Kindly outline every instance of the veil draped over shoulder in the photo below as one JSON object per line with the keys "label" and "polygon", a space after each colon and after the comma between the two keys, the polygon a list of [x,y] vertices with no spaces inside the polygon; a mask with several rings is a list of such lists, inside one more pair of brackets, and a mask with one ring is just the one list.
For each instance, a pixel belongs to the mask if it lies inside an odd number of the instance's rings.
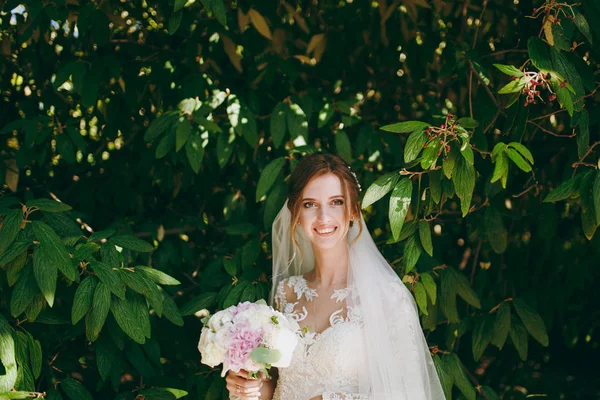
{"label": "veil draped over shoulder", "polygon": [[[363,322],[364,342],[368,361],[359,375],[359,393],[369,394],[375,400],[441,400],[445,399],[429,350],[420,325],[416,305],[411,294],[377,248],[361,215],[362,232],[356,241],[360,227],[355,223],[350,229],[347,236],[349,251],[348,285],[356,288],[347,300],[348,305],[359,311]],[[302,275],[314,268],[314,255],[310,242],[300,227],[296,227],[295,235],[300,247],[300,251],[293,245],[291,237],[291,214],[286,202],[274,221],[272,230],[273,254],[273,284],[269,303],[274,306],[274,298],[279,281],[291,276]]]}

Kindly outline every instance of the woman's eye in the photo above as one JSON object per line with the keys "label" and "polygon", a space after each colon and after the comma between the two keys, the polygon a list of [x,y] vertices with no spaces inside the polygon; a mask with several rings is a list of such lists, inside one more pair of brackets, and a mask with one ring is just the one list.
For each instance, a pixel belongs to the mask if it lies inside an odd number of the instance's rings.
{"label": "woman's eye", "polygon": [[313,204],[312,202],[306,202],[308,203],[304,203],[304,208],[310,208],[314,205]]}
{"label": "woman's eye", "polygon": [[333,201],[334,205],[343,205],[344,203],[344,201],[340,199],[337,199]]}

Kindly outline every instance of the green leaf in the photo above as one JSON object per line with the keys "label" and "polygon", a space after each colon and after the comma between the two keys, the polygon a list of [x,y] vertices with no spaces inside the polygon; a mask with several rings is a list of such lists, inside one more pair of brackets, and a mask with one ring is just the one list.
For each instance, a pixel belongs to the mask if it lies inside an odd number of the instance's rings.
{"label": "green leaf", "polygon": [[38,286],[35,279],[31,265],[30,264],[25,266],[21,272],[12,292],[10,307],[11,313],[14,317],[17,317],[24,312],[26,308],[30,305],[34,298],[39,292]]}
{"label": "green leaf", "polygon": [[93,255],[100,249],[99,245],[93,242],[90,242],[77,245],[76,250],[73,255],[76,259],[88,261],[94,259]]}
{"label": "green leaf", "polygon": [[515,318],[511,318],[511,322],[509,332],[510,337],[520,357],[523,361],[527,360],[528,347],[528,343],[527,332],[524,326],[519,320]]}
{"label": "green leaf", "polygon": [[181,314],[174,300],[165,293],[163,293],[163,315],[172,323],[177,326],[183,326],[184,322]]}
{"label": "green leaf", "polygon": [[226,308],[236,304],[240,301],[240,298],[245,289],[250,285],[253,285],[249,282],[244,280],[240,280],[231,290],[224,301],[223,308]]}
{"label": "green leaf", "polygon": [[110,238],[109,242],[120,247],[140,252],[150,252],[154,250],[154,248],[151,244],[132,235],[121,234],[123,235],[117,235]]}
{"label": "green leaf", "polygon": [[106,335],[102,335],[95,343],[96,362],[99,374],[103,381],[106,381],[110,376],[111,370],[119,365],[119,363],[121,356],[120,352],[116,345]]}
{"label": "green leaf", "polygon": [[207,292],[202,294],[191,300],[182,307],[180,311],[183,316],[187,316],[192,315],[199,311],[203,309],[207,309],[213,306],[215,302],[217,294],[216,292]]}
{"label": "green leaf", "polygon": [[[53,229],[44,223],[37,221],[32,221],[32,228],[35,236],[40,243],[34,253],[34,271],[38,280],[53,277],[56,282],[56,267],[60,270],[67,279],[74,282],[78,277],[78,271],[71,261],[70,255],[62,244],[60,239]],[[42,290],[50,306],[53,304],[48,300],[51,287],[51,283],[47,281],[43,284],[48,286],[46,288],[46,293]]]}
{"label": "green leaf", "polygon": [[501,400],[500,396],[492,389],[489,387],[484,385],[481,389],[481,392],[484,396],[486,400]]}
{"label": "green leaf", "polygon": [[0,313],[0,360],[4,370],[3,374],[0,377],[0,393],[4,392],[8,392],[13,389],[17,376],[17,365],[15,355],[15,344],[13,336],[13,331],[12,329],[4,317]]}
{"label": "green leaf", "polygon": [[416,264],[422,252],[422,249],[415,234],[407,239],[404,249],[404,255],[405,259],[406,267],[405,273],[410,273]]}
{"label": "green leaf", "polygon": [[44,251],[44,247],[40,244],[34,251],[33,258],[33,269],[36,280],[41,291],[49,306],[53,306],[56,287],[57,273],[57,268],[55,264],[49,260],[53,256],[49,251]]}
{"label": "green leaf", "polygon": [[[25,261],[28,247],[32,244],[32,240],[18,240],[13,242],[11,246],[4,252],[0,256],[0,266],[5,265],[21,257],[25,254]],[[18,273],[18,269],[15,271],[11,271],[14,273]],[[24,265],[20,265],[21,268]]]}
{"label": "green leaf", "polygon": [[430,273],[425,273],[420,275],[420,278],[423,284],[430,299],[432,304],[436,305],[437,295],[437,287],[435,282],[433,278]]}
{"label": "green leaf", "polygon": [[479,298],[471,286],[468,280],[464,274],[451,267],[445,269],[451,277],[453,282],[453,286],[460,297],[475,308],[481,308],[481,306]]}
{"label": "green leaf", "polygon": [[352,161],[352,149],[350,141],[346,132],[342,131],[338,131],[335,135],[335,146],[337,154],[341,156],[349,165]]}
{"label": "green leaf", "polygon": [[362,202],[362,209],[366,209],[370,205],[381,199],[383,197],[394,188],[400,177],[400,175],[396,172],[392,172],[384,175],[380,177],[367,189]]}
{"label": "green leaf", "polygon": [[171,15],[168,22],[168,32],[171,36],[172,35],[178,30],[181,22],[183,12],[181,9],[180,11],[174,12]]}
{"label": "green leaf", "polygon": [[498,90],[498,94],[504,94],[517,93],[522,92],[525,86],[527,81],[527,77],[523,77],[523,78],[511,80],[511,81],[500,89]]}
{"label": "green leaf", "polygon": [[279,148],[281,145],[283,143],[286,131],[286,104],[280,101],[275,107],[272,112],[270,120],[270,131],[275,148]]}
{"label": "green leaf", "polygon": [[329,103],[325,103],[323,107],[320,111],[318,115],[318,128],[321,128],[325,126],[329,121],[333,115],[334,115],[335,111],[334,107]]}
{"label": "green leaf", "polygon": [[147,130],[144,136],[144,141],[149,142],[155,139],[162,134],[167,131],[174,119],[174,114],[168,111],[152,121]]}
{"label": "green leaf", "polygon": [[587,20],[579,10],[575,7],[572,8],[573,14],[573,20],[575,24],[579,30],[586,38],[592,45],[593,43],[593,36],[589,24]]}
{"label": "green leaf", "polygon": [[286,108],[286,119],[287,127],[291,135],[292,139],[294,139],[300,136],[305,137],[303,138],[308,139],[308,121],[306,116],[304,112],[301,107],[297,104],[292,104]]}
{"label": "green leaf", "polygon": [[464,366],[457,354],[453,353],[445,356],[448,368],[455,384],[466,398],[468,400],[476,400],[476,393],[474,388],[467,376]]}
{"label": "green leaf", "polygon": [[569,198],[577,192],[580,177],[581,176],[577,175],[563,182],[559,186],[555,188],[544,198],[543,202],[552,202],[561,201]]}
{"label": "green leaf", "polygon": [[[13,260],[6,267],[7,279],[9,287],[12,287],[16,282],[22,270],[27,262],[28,255],[26,249],[29,244],[27,242],[23,242],[26,246],[23,247],[20,254],[10,259]],[[13,247],[12,245],[11,250],[17,248],[17,245],[22,242],[17,242]],[[4,253],[4,255],[0,258],[4,259],[4,257],[8,253]],[[4,265],[7,263],[0,262],[0,265]]]}
{"label": "green leaf", "polygon": [[416,130],[424,129],[430,125],[424,122],[418,121],[405,121],[407,122],[402,122],[384,126],[379,129],[389,132],[398,133],[408,133],[412,132]]}
{"label": "green leaf", "polygon": [[497,181],[503,177],[503,176],[508,174],[508,157],[506,154],[507,145],[500,142],[494,148],[492,154],[492,160],[495,164],[494,171],[490,182],[493,183]]}
{"label": "green leaf", "polygon": [[408,138],[404,150],[404,162],[409,163],[416,160],[423,147],[426,143],[428,139],[427,134],[424,129],[418,129],[413,132]]}
{"label": "green leaf", "polygon": [[161,292],[155,283],[145,277],[144,274],[136,271],[132,272],[126,268],[119,270],[121,279],[126,285],[134,291],[146,297],[151,306],[160,318],[162,315],[162,308],[163,300]]}
{"label": "green leaf", "polygon": [[258,181],[256,193],[256,202],[259,202],[262,198],[266,194],[276,181],[282,169],[285,162],[285,157],[279,157],[270,162],[263,170],[260,177]]}
{"label": "green leaf", "polygon": [[496,313],[496,318],[493,330],[493,334],[491,339],[491,343],[497,347],[498,347],[501,351],[508,336],[511,324],[511,315],[510,306],[504,301],[503,303],[499,308]]}
{"label": "green leaf", "polygon": [[449,270],[452,268],[446,268],[441,275],[441,285],[440,306],[447,318],[449,323],[458,323],[460,320],[458,313],[456,300],[458,285],[451,272]]}
{"label": "green leaf", "polygon": [[235,277],[237,273],[237,264],[235,260],[233,259],[227,259],[227,258],[223,260],[223,264],[226,272],[232,277]]}
{"label": "green leaf", "polygon": [[479,360],[485,351],[491,340],[493,332],[494,322],[493,318],[486,316],[478,319],[475,325],[472,338],[472,347],[473,357],[475,361]]}
{"label": "green leaf", "polygon": [[174,132],[170,132],[161,139],[156,148],[155,157],[158,159],[165,157],[171,150],[175,145],[175,136]]}
{"label": "green leaf", "polygon": [[389,206],[389,217],[393,238],[397,239],[402,229],[403,224],[411,204],[412,190],[412,181],[406,177],[398,181],[391,194]]}
{"label": "green leaf", "polygon": [[508,239],[508,234],[501,217],[498,211],[493,207],[487,207],[484,216],[485,231],[488,240],[496,253],[501,254],[506,250]]}
{"label": "green leaf", "polygon": [[532,168],[527,162],[523,156],[513,148],[509,147],[506,152],[507,155],[517,166],[518,167],[525,172],[531,172]]}
{"label": "green leaf", "polygon": [[472,149],[468,142],[467,144],[462,151],[461,149],[461,154],[466,161],[471,165],[474,165],[474,154]]}
{"label": "green leaf", "polygon": [[466,117],[464,117],[457,120],[457,124],[463,127],[468,129],[473,128],[475,128],[479,126],[478,122],[472,118]]}
{"label": "green leaf", "polygon": [[531,165],[534,165],[534,159],[532,154],[527,147],[526,147],[520,143],[516,142],[511,142],[507,145],[518,151],[522,157],[523,156]]}
{"label": "green leaf", "polygon": [[93,298],[91,311],[86,318],[86,336],[88,341],[93,342],[97,339],[100,332],[105,322],[111,307],[111,296],[109,288],[103,283],[99,282],[96,286]]}
{"label": "green leaf", "polygon": [[[137,343],[144,344],[147,336],[146,334],[149,329],[149,321],[145,304],[139,302],[139,300],[129,292],[127,292],[127,298],[123,300],[113,296],[111,303],[111,311],[120,328],[132,339]],[[143,309],[145,309],[145,316]]]}
{"label": "green leaf", "polygon": [[438,170],[429,173],[429,184],[431,196],[435,204],[439,204],[441,200],[442,194],[442,171]]}
{"label": "green leaf", "polygon": [[424,286],[421,282],[417,282],[414,288],[415,296],[417,304],[419,308],[423,314],[428,315],[427,306],[427,295],[426,290]]}
{"label": "green leaf", "polygon": [[270,192],[265,202],[264,213],[264,226],[268,229],[270,229],[278,213],[285,203],[286,197],[287,186],[285,182],[278,182]]}
{"label": "green leaf", "polygon": [[198,123],[200,127],[201,127],[207,130],[208,132],[213,133],[222,133],[223,131],[220,126],[216,124],[213,120],[205,118],[199,115],[194,115],[193,118],[194,122]]}
{"label": "green leaf", "polygon": [[570,116],[573,116],[574,108],[572,96],[569,90],[565,87],[559,87],[555,87],[556,94],[559,102],[562,108],[565,108],[568,112]]}
{"label": "green leaf", "polygon": [[61,381],[60,386],[67,396],[72,400],[93,400],[92,396],[82,383],[72,378],[68,377]]}
{"label": "green leaf", "polygon": [[589,114],[587,110],[583,110],[581,113],[580,120],[578,126],[576,139],[578,152],[578,157],[580,158],[584,157],[586,153],[590,143],[590,131]]}
{"label": "green leaf", "polygon": [[456,164],[453,173],[453,180],[457,196],[460,198],[461,202],[462,217],[466,216],[470,208],[472,198],[475,185],[475,179],[476,179],[474,166],[470,164],[462,157],[457,157]]}
{"label": "green leaf", "polygon": [[68,211],[72,209],[72,207],[64,203],[53,200],[41,198],[39,199],[35,199],[27,202],[26,205],[28,207],[36,207],[42,211],[49,212],[61,212]]}
{"label": "green leaf", "polygon": [[185,4],[189,1],[187,0],[175,0],[174,7],[174,12],[176,12],[184,8]]}
{"label": "green leaf", "polygon": [[257,363],[271,364],[275,363],[281,359],[282,355],[280,351],[276,349],[272,349],[260,346],[251,352],[250,356],[253,361]]}
{"label": "green leaf", "polygon": [[443,172],[447,179],[451,179],[454,169],[456,162],[457,155],[458,155],[456,151],[454,151],[451,146],[451,150],[447,155],[443,162],[442,168]]}
{"label": "green leaf", "polygon": [[597,225],[600,225],[600,173],[599,171],[596,175],[593,186],[593,203],[596,217],[597,221]]}
{"label": "green leaf", "polygon": [[92,269],[96,274],[100,281],[104,283],[110,290],[114,294],[118,297],[124,300],[125,298],[125,288],[121,282],[119,275],[117,270],[113,270],[110,266],[103,262],[92,261],[90,265]]}
{"label": "green leaf", "polygon": [[10,246],[16,238],[20,228],[23,217],[21,210],[14,210],[7,214],[4,220],[0,230],[0,254],[3,259],[4,257],[4,253]]}
{"label": "green leaf", "polygon": [[421,168],[426,169],[433,168],[440,154],[441,150],[441,138],[438,137],[429,142],[426,147],[422,154],[420,165],[421,165]]}
{"label": "green leaf", "polygon": [[76,290],[73,301],[72,316],[72,324],[75,325],[89,310],[91,308],[97,283],[97,278],[91,275],[83,279]]}
{"label": "green leaf", "polygon": [[528,53],[533,65],[537,68],[541,70],[550,71],[554,70],[550,56],[550,50],[547,44],[543,40],[536,36],[533,36],[528,39]]}
{"label": "green leaf", "polygon": [[203,161],[204,153],[204,149],[202,145],[202,140],[199,134],[195,133],[188,139],[185,145],[185,150],[188,161],[193,171],[198,174]]}
{"label": "green leaf", "polygon": [[533,310],[524,300],[517,298],[512,301],[516,311],[528,332],[544,347],[548,347],[549,340],[544,322],[538,313]]}
{"label": "green leaf", "polygon": [[523,71],[519,70],[519,69],[512,65],[494,64],[493,64],[495,67],[505,74],[512,76],[519,77],[523,76],[524,75]]}
{"label": "green leaf", "polygon": [[227,18],[226,11],[224,3],[224,0],[201,0],[206,9],[212,13],[219,23],[226,27],[227,25]]}
{"label": "green leaf", "polygon": [[189,138],[191,133],[191,124],[187,118],[181,117],[178,122],[176,128],[176,136],[175,147],[176,153],[185,145]]}
{"label": "green leaf", "polygon": [[142,274],[144,277],[157,284],[164,285],[179,285],[182,283],[165,273],[157,269],[145,266],[136,266],[135,269],[136,272]]}
{"label": "green leaf", "polygon": [[453,379],[445,365],[445,362],[436,353],[432,357],[440,382],[444,392],[445,398],[448,400],[452,400],[452,388],[454,383]]}
{"label": "green leaf", "polygon": [[433,249],[431,233],[430,225],[427,221],[421,220],[418,224],[420,241],[423,248],[430,256],[433,256]]}

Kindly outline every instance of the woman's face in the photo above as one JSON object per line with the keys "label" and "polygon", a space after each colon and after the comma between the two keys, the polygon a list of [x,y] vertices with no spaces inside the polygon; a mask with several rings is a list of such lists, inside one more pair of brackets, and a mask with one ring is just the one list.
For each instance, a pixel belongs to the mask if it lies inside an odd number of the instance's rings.
{"label": "woman's face", "polygon": [[311,180],[304,189],[300,206],[299,221],[302,228],[307,237],[314,246],[325,249],[329,249],[335,246],[344,238],[348,231],[349,223],[345,215],[347,197],[343,192],[340,180],[337,176],[331,173],[327,173]]}

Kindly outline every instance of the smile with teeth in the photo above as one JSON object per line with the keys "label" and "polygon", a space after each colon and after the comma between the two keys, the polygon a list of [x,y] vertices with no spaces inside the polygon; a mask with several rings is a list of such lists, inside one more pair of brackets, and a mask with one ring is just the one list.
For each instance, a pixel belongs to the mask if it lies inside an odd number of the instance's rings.
{"label": "smile with teeth", "polygon": [[315,228],[315,230],[319,235],[324,236],[330,235],[335,231],[337,230],[337,227],[329,227],[327,228]]}

